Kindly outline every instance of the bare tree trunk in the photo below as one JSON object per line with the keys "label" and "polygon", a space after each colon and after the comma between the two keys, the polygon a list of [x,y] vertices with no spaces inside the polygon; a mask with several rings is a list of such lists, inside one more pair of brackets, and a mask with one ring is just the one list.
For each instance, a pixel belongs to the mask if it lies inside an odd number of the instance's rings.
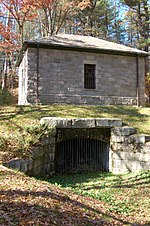
{"label": "bare tree trunk", "polygon": [[2,90],[5,90],[7,86],[7,74],[5,72],[2,77]]}
{"label": "bare tree trunk", "polygon": [[6,89],[7,87],[7,81],[8,67],[8,61],[5,56],[4,67],[2,78],[2,90]]}

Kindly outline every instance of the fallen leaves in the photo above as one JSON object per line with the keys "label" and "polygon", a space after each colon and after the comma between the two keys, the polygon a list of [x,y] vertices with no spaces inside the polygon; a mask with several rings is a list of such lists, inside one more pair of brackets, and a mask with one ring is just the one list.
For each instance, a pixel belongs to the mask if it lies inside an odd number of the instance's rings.
{"label": "fallen leaves", "polygon": [[[78,195],[70,191],[64,190],[53,185],[51,185],[47,182],[37,180],[34,178],[28,177],[23,174],[4,167],[0,165],[0,225],[44,225],[66,225],[70,226],[87,225],[123,225],[122,220],[114,216],[109,216],[103,203],[92,199],[91,198]],[[103,220],[107,217],[107,221]]]}
{"label": "fallen leaves", "polygon": [[[0,164],[0,225],[8,226],[9,225],[17,225],[22,226],[31,225],[44,226],[48,225],[69,226],[87,226],[98,225],[96,226],[105,225],[129,225],[134,224],[136,220],[133,215],[127,216],[115,213],[114,212],[110,214],[108,210],[108,205],[101,200],[97,200],[90,197],[85,197],[82,195],[75,194],[74,192],[69,189],[63,189],[59,187],[44,181],[38,180],[34,178],[26,176],[22,173],[6,168]],[[144,225],[146,222],[139,215],[140,224],[137,225]]]}

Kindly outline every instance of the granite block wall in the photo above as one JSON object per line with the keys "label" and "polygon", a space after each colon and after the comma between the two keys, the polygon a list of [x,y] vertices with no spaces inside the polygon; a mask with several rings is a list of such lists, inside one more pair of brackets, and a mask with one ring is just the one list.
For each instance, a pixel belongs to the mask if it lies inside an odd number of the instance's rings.
{"label": "granite block wall", "polygon": [[110,170],[114,173],[121,173],[134,172],[142,170],[150,170],[150,136],[145,134],[137,134],[135,129],[131,127],[125,127],[127,126],[123,127],[113,128],[111,129],[110,150],[110,160],[111,158],[110,165]]}
{"label": "granite block wall", "polygon": [[[44,104],[59,103],[82,104],[88,104],[101,105],[105,104],[110,105],[118,105],[122,104],[133,105],[137,105],[137,64],[136,57],[94,53],[61,50],[49,49],[44,49],[40,48],[38,53],[36,48],[29,48],[28,53],[24,58],[28,57],[28,82],[27,103],[37,103],[37,76],[38,78],[38,102]],[[96,89],[90,90],[84,88],[84,64],[96,64]],[[139,81],[139,96],[140,104],[144,105],[144,59],[139,57],[139,72],[140,76]]]}
{"label": "granite block wall", "polygon": [[[55,174],[55,164],[56,142],[61,141],[65,139],[71,139],[76,137],[78,129],[78,136],[81,137],[87,136],[87,138],[90,133],[90,137],[107,142],[109,146],[109,160],[108,167],[110,172],[117,173],[138,172],[141,170],[150,170],[150,135],[142,134],[138,134],[134,128],[126,126],[123,126],[122,121],[118,119],[103,119],[99,118],[95,119],[94,118],[86,119],[72,119],[54,118],[46,117],[41,120],[41,124],[46,124],[48,129],[48,127],[53,127],[53,131],[50,135],[46,135],[40,140],[41,144],[35,147],[33,147],[32,152],[30,159],[14,159],[4,165],[9,167],[17,169],[31,176],[36,176],[49,177]],[[87,129],[88,133],[84,130]]]}
{"label": "granite block wall", "polygon": [[55,138],[53,135],[49,135],[42,138],[41,142],[38,146],[32,147],[32,154],[30,158],[26,159],[12,159],[7,163],[3,164],[8,167],[13,168],[25,173],[30,176],[44,177],[48,177],[52,176],[55,172]]}

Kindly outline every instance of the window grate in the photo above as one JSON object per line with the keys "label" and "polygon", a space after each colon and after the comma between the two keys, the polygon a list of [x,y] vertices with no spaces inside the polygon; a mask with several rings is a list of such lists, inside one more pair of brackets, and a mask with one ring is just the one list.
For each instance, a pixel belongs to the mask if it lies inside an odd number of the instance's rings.
{"label": "window grate", "polygon": [[94,89],[96,88],[95,79],[95,70],[96,66],[92,64],[84,64],[84,88],[87,89]]}

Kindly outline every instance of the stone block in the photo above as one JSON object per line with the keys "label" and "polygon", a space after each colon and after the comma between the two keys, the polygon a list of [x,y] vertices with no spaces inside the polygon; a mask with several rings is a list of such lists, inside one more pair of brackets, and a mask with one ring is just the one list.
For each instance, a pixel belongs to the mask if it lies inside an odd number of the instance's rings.
{"label": "stone block", "polygon": [[119,158],[121,159],[114,159],[113,163],[112,172],[115,173],[121,173],[134,172],[134,171],[136,168],[136,164],[134,164],[134,161],[131,161],[127,159]]}
{"label": "stone block", "polygon": [[144,144],[150,141],[150,136],[145,134],[135,134],[137,135],[132,135],[130,138],[131,142],[134,142],[138,144]]}
{"label": "stone block", "polygon": [[47,153],[51,154],[55,153],[55,142],[53,146],[53,144],[51,145],[52,144],[48,145],[49,152]]}
{"label": "stone block", "polygon": [[132,127],[124,126],[122,127],[112,128],[111,131],[112,134],[120,136],[128,136],[134,134],[136,131],[136,129]]}
{"label": "stone block", "polygon": [[26,161],[22,161],[20,167],[20,171],[24,172],[25,174],[28,170],[28,162]]}
{"label": "stone block", "polygon": [[49,144],[51,145],[55,144],[55,137],[53,136],[49,136]]}
{"label": "stone block", "polygon": [[35,159],[40,158],[38,157],[43,156],[43,148],[39,146],[35,147],[34,147],[32,151],[32,158]]}
{"label": "stone block", "polygon": [[48,145],[50,144],[50,140],[49,136],[45,136],[47,135],[44,136],[41,138],[41,142],[43,146]]}
{"label": "stone block", "polygon": [[150,135],[145,134],[145,143],[150,142]]}
{"label": "stone block", "polygon": [[55,163],[51,163],[51,171],[54,171],[55,169]]}
{"label": "stone block", "polygon": [[148,161],[147,163],[145,162],[142,164],[143,170],[150,170],[150,163]]}
{"label": "stone block", "polygon": [[22,159],[13,159],[11,160],[7,163],[4,164],[4,166],[15,169],[21,170],[21,164],[26,160]]}
{"label": "stone block", "polygon": [[118,143],[114,142],[113,144],[111,141],[110,145],[112,153],[115,151],[119,150]]}
{"label": "stone block", "polygon": [[106,118],[96,118],[95,121],[96,127],[106,127],[110,128],[115,127],[121,127],[122,125],[122,120],[120,119]]}
{"label": "stone block", "polygon": [[31,171],[33,168],[33,160],[29,159],[28,162],[28,171]]}
{"label": "stone block", "polygon": [[113,168],[112,171],[112,173],[117,174],[125,174],[129,172],[129,170],[128,169],[120,168],[122,169],[117,168]]}
{"label": "stone block", "polygon": [[150,154],[148,153],[142,154],[144,153],[140,153],[138,160],[142,162],[146,162],[149,163],[149,167],[150,165]]}
{"label": "stone block", "polygon": [[72,128],[95,128],[95,119],[93,118],[75,118],[77,119],[72,119]]}
{"label": "stone block", "polygon": [[127,152],[118,151],[113,154],[113,158],[119,160],[130,160],[132,155],[131,153]]}
{"label": "stone block", "polygon": [[116,143],[123,143],[125,140],[124,136],[117,136],[119,135],[115,136],[117,135],[112,135],[111,138],[111,142]]}
{"label": "stone block", "polygon": [[147,153],[150,155],[150,142],[148,142],[144,145],[143,150],[144,151],[142,152]]}
{"label": "stone block", "polygon": [[49,147],[49,145],[46,145],[41,148],[43,148],[43,152],[44,154],[43,153],[44,156],[49,154],[51,150]]}
{"label": "stone block", "polygon": [[65,128],[69,127],[70,129],[72,120],[67,118],[61,118],[49,117],[45,117],[40,120],[40,124],[43,125],[50,127]]}
{"label": "stone block", "polygon": [[40,176],[41,174],[41,168],[39,167],[35,167],[34,169],[33,167],[32,174],[32,175],[36,176]]}

